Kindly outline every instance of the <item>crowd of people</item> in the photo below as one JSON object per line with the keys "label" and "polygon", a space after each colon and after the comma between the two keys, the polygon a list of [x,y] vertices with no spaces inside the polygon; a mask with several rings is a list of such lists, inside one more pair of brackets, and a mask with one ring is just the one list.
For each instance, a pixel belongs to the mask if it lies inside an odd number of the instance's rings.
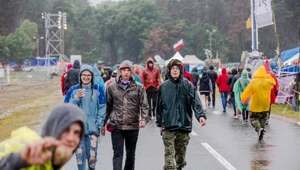
{"label": "crowd of people", "polygon": [[[78,170],[91,169],[96,169],[98,141],[100,136],[110,131],[113,155],[112,162],[114,170],[133,170],[135,166],[135,154],[140,128],[144,128],[149,121],[155,120],[165,147],[164,152],[165,163],[163,169],[168,170],[181,170],[186,164],[185,156],[190,137],[189,134],[192,130],[193,111],[196,119],[202,126],[206,126],[206,116],[208,107],[216,108],[216,88],[220,93],[223,113],[227,113],[228,104],[233,108],[233,115],[236,120],[242,115],[243,123],[247,124],[249,119],[258,134],[259,141],[264,137],[265,127],[270,117],[270,106],[275,102],[275,98],[278,93],[278,82],[267,61],[264,66],[260,66],[252,76],[249,69],[237,68],[229,71],[223,68],[219,76],[212,65],[201,70],[203,75],[199,76],[197,68],[193,68],[191,73],[187,72],[184,65],[180,60],[174,59],[169,62],[166,69],[166,74],[162,75],[160,69],[154,65],[154,60],[150,57],[146,62],[146,66],[143,70],[139,65],[134,65],[128,60],[123,61],[116,70],[112,72],[109,79],[103,80],[103,71],[96,66],[84,65],[80,66],[79,60],[67,66],[67,71],[61,76],[61,86],[65,104],[60,104],[54,108],[44,126],[42,140],[26,145],[16,153],[9,154],[0,159],[0,170],[28,168],[36,166],[40,167],[53,166],[49,169],[59,169],[74,153],[76,157]],[[126,152],[125,164],[123,168],[124,145]],[[60,155],[64,158],[60,163],[55,161]]]}

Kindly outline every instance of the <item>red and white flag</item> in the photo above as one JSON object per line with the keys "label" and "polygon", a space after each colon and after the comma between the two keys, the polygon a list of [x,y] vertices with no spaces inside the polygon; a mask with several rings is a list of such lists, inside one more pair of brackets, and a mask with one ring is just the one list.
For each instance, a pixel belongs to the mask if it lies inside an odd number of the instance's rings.
{"label": "red and white flag", "polygon": [[184,45],[182,38],[181,40],[180,40],[175,44],[173,45],[174,51],[179,51]]}

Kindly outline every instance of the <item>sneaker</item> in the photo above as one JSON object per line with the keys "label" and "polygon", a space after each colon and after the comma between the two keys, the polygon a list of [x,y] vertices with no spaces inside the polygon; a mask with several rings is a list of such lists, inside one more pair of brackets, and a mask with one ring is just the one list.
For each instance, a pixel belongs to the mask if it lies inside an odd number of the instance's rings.
{"label": "sneaker", "polygon": [[265,132],[267,132],[262,128],[261,128],[258,133],[259,139],[260,140],[262,140]]}
{"label": "sneaker", "polygon": [[238,120],[239,117],[238,116],[234,116],[234,119],[237,120]]}
{"label": "sneaker", "polygon": [[211,102],[208,102],[208,106],[210,106]]}
{"label": "sneaker", "polygon": [[243,121],[243,125],[247,124],[245,120]]}

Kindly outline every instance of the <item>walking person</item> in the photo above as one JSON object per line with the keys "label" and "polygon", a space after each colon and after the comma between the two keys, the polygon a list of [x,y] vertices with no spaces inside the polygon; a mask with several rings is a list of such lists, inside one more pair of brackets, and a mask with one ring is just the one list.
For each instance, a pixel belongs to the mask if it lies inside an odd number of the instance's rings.
{"label": "walking person", "polygon": [[269,121],[271,113],[271,105],[276,103],[275,102],[275,101],[278,94],[279,89],[279,85],[277,77],[273,71],[272,71],[269,63],[267,59],[265,62],[265,65],[264,65],[268,74],[272,76],[275,81],[276,84],[273,87],[271,91],[271,94],[270,99],[271,97],[270,104],[270,108],[268,112],[268,118],[266,123],[268,126],[269,122]]}
{"label": "walking person", "polygon": [[62,95],[65,96],[67,92],[67,90],[65,88],[65,81],[68,71],[72,68],[72,64],[68,64],[67,67],[66,71],[62,74],[61,79],[61,83]]}
{"label": "walking person", "polygon": [[212,83],[212,93],[209,95],[208,100],[208,106],[210,106],[212,102],[212,106],[214,109],[215,107],[215,94],[216,84],[216,80],[218,76],[217,72],[215,70],[214,72],[214,67],[215,66],[211,65],[210,64],[209,69],[207,72],[208,76],[210,79]]}
{"label": "walking person", "polygon": [[229,76],[226,71],[226,68],[222,68],[222,72],[220,76],[217,78],[216,83],[219,88],[219,91],[221,95],[222,105],[223,109],[223,113],[226,113],[227,104],[227,100],[228,94],[230,91],[230,87],[227,83],[227,81],[229,77]]}
{"label": "walking person", "polygon": [[192,70],[191,74],[193,82],[192,80],[193,85],[196,87],[197,90],[197,83],[199,79],[199,75],[198,72],[197,67],[194,67]]}
{"label": "walking person", "polygon": [[98,142],[101,128],[103,127],[106,113],[106,104],[105,95],[103,90],[99,84],[94,84],[94,79],[95,79],[92,66],[87,65],[83,65],[80,70],[79,76],[80,78],[79,84],[71,87],[68,92],[66,96],[65,100],[76,105],[84,111],[86,118],[86,122],[85,135],[81,141],[79,146],[76,151],[76,157],[78,170],[86,170],[86,162],[88,162],[88,169],[91,170],[96,169],[97,155]]}
{"label": "walking person", "polygon": [[236,111],[236,106],[234,97],[233,86],[231,86],[233,77],[237,74],[237,70],[236,68],[232,68],[231,73],[231,74],[228,79],[227,82],[228,85],[230,85],[230,91],[229,95],[228,100],[229,105],[232,105],[234,113],[234,118],[237,118]]}
{"label": "walking person", "polygon": [[187,79],[183,78],[184,70],[183,66],[180,60],[174,59],[168,63],[168,69],[169,79],[163,82],[159,88],[158,93],[157,120],[156,123],[160,130],[165,148],[165,157],[164,155],[165,164],[163,168],[165,170],[182,170],[186,165],[186,161],[185,159],[187,146],[190,138],[189,134],[192,130],[192,116],[193,110],[196,118],[201,124],[203,127],[206,123],[206,117],[205,113],[202,109],[200,100],[195,88]]}
{"label": "walking person", "polygon": [[157,90],[161,82],[160,70],[155,66],[154,65],[153,59],[150,57],[149,57],[146,63],[146,68],[143,70],[142,75],[142,81],[146,90],[149,109],[148,116],[151,121],[152,116],[154,117],[156,116],[155,111],[156,106]]}
{"label": "walking person", "polygon": [[0,169],[3,170],[58,170],[62,168],[64,164],[68,162],[68,160],[72,158],[73,154],[80,142],[80,141],[84,134],[85,122],[85,117],[83,111],[77,107],[71,104],[62,103],[57,105],[53,108],[42,129],[41,137],[34,131],[26,127],[22,127],[12,132],[13,137],[0,143]]}
{"label": "walking person", "polygon": [[119,73],[116,78],[116,81],[114,81],[107,87],[106,96],[107,100],[106,121],[105,119],[107,130],[111,132],[111,137],[113,152],[113,170],[122,170],[123,155],[124,149],[124,144],[125,142],[126,158],[125,163],[124,170],[135,170],[135,155],[139,132],[139,128],[143,128],[146,126],[148,119],[148,106],[147,102],[146,93],[143,85],[135,81],[134,76],[133,67],[131,61],[125,59],[120,65],[119,69]]}
{"label": "walking person", "polygon": [[250,82],[252,80],[248,78],[249,75],[247,71],[245,69],[242,73],[241,77],[238,79],[234,85],[233,90],[237,108],[241,111],[243,119],[243,124],[246,124],[248,122],[249,108],[249,103],[243,103],[241,100],[241,95]]}
{"label": "walking person", "polygon": [[299,111],[300,99],[300,94],[299,96],[300,92],[300,73],[299,71],[296,75],[296,76],[294,80],[291,84],[293,92],[292,90],[292,92],[293,96],[291,100],[292,106],[294,111]]}
{"label": "walking person", "polygon": [[271,91],[275,83],[274,79],[268,74],[267,75],[266,70],[264,66],[260,66],[256,72],[254,73],[253,78],[241,95],[241,101],[245,103],[245,101],[247,101],[249,97],[251,98],[250,103],[250,113],[251,111],[250,117],[251,123],[255,130],[258,134],[259,140],[263,139],[264,134],[266,131],[264,130],[266,121],[267,121],[268,113],[270,106],[270,99]]}
{"label": "walking person", "polygon": [[233,89],[234,85],[239,78],[240,78],[243,71],[243,68],[239,67],[238,66],[237,73],[233,78],[232,78],[230,86],[231,86],[232,93],[232,97],[234,101],[235,105],[235,114],[236,114],[234,118],[237,120],[241,114],[242,109],[241,111],[237,106],[236,108],[236,104],[235,95]]}
{"label": "walking person", "polygon": [[75,60],[73,64],[73,66],[68,72],[67,76],[65,78],[64,89],[67,91],[74,85],[78,84],[79,78],[80,67],[80,63],[79,60]]}
{"label": "walking person", "polygon": [[206,112],[206,110],[208,106],[208,98],[213,89],[212,88],[212,83],[206,71],[205,70],[202,74],[202,77],[199,79],[198,84],[200,86],[199,88],[202,104],[204,112],[205,110]]}

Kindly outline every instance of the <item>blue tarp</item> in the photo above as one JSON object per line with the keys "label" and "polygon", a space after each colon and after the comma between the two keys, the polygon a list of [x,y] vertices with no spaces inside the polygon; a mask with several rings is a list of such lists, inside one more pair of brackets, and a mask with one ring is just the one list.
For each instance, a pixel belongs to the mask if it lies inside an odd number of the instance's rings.
{"label": "blue tarp", "polygon": [[[295,48],[284,51],[281,53],[281,61],[284,62],[286,61],[298,53],[299,53],[299,47],[295,47]],[[276,61],[277,57],[276,55],[273,59],[273,60],[275,59]]]}
{"label": "blue tarp", "polygon": [[[295,48],[284,51],[281,54],[281,61],[284,62],[288,60],[294,56],[295,55],[299,53],[300,51],[299,52],[300,48],[299,47],[295,47]],[[273,70],[276,67],[277,63],[277,56],[276,56],[270,61],[270,65]]]}

